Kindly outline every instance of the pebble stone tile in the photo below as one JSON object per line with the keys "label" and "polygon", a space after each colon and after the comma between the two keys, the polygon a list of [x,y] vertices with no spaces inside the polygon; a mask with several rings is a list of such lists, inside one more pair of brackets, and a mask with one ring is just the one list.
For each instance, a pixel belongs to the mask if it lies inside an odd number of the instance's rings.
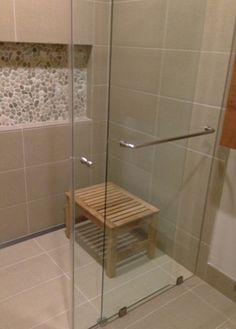
{"label": "pebble stone tile", "polygon": [[[67,120],[69,115],[69,78],[68,49],[66,45],[35,44],[25,43],[0,43],[0,126],[14,126],[31,123],[52,122],[62,120]],[[74,57],[74,110],[75,118],[86,117],[87,87],[87,64],[89,53],[89,47],[83,46],[75,46]]]}

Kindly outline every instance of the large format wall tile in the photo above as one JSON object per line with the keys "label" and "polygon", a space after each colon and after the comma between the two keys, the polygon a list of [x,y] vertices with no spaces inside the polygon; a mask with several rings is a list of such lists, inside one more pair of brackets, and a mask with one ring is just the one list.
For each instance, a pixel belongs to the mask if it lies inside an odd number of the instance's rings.
{"label": "large format wall tile", "polygon": [[23,169],[19,169],[21,170],[16,170],[8,172],[1,173],[0,176],[0,208],[11,206],[21,203],[25,202],[26,198],[25,188],[24,171]]}
{"label": "large format wall tile", "polygon": [[81,0],[73,0],[73,40],[74,44],[80,44],[89,45],[93,44],[94,40],[94,19],[94,15],[93,17],[94,11],[94,3],[93,1]]}
{"label": "large format wall tile", "polygon": [[19,205],[11,207],[5,208],[1,208],[0,211],[0,243],[10,240],[12,240],[25,235],[28,233],[27,214],[26,208],[26,204],[19,204]]}
{"label": "large format wall tile", "polygon": [[69,29],[70,25],[70,11],[69,2],[64,0],[59,1],[57,0],[43,0],[39,1],[33,0],[16,0],[15,3],[16,27],[17,37],[17,41],[28,42],[60,43],[69,43],[70,31]]}
{"label": "large format wall tile", "polygon": [[35,232],[51,227],[55,226],[64,222],[64,210],[65,198],[64,193],[60,195],[54,196],[33,201],[29,203],[29,215],[30,231],[31,233]]}
{"label": "large format wall tile", "polygon": [[221,107],[222,106],[224,91],[225,91],[227,72],[229,60],[229,54],[209,53],[202,53],[200,59],[198,76],[197,80],[195,97],[195,101],[199,103]]}
{"label": "large format wall tile", "polygon": [[70,176],[70,167],[68,161],[64,161],[56,163],[38,166],[30,167],[26,169],[26,175],[28,198],[29,200],[33,200],[52,195],[57,194],[63,193],[69,190]]}
{"label": "large format wall tile", "polygon": [[24,164],[23,163],[23,153],[22,132],[20,131],[12,131],[8,132],[1,132],[0,135],[0,171],[5,171],[20,168],[22,168]]}
{"label": "large format wall tile", "polygon": [[0,41],[15,41],[15,31],[14,12],[14,0],[1,0],[0,5]]}
{"label": "large format wall tile", "polygon": [[175,49],[194,49],[199,50],[201,46],[202,35],[204,27],[205,14],[206,4],[207,0],[171,0],[169,7],[167,23],[167,33],[165,45],[166,48]]}
{"label": "large format wall tile", "polygon": [[45,163],[58,161],[68,159],[71,153],[70,136],[70,130],[69,126],[55,126],[53,127],[44,127],[28,129],[24,129],[25,156],[26,160],[26,166],[41,164]]}
{"label": "large format wall tile", "polygon": [[128,48],[114,47],[112,53],[112,70],[111,77],[113,85],[137,90],[144,91],[151,93],[158,93],[159,87],[159,79],[161,59],[161,50],[142,48]]}
{"label": "large format wall tile", "polygon": [[116,1],[114,5],[113,24],[113,41],[114,45],[125,46],[149,47],[153,48],[157,47],[161,49],[162,45],[165,22],[166,0],[152,0],[146,1],[140,0],[142,1]]}
{"label": "large format wall tile", "polygon": [[205,26],[203,38],[203,43],[202,48],[206,51],[219,51],[226,52],[230,51],[232,43],[232,39],[234,30],[235,16],[236,8],[236,4],[235,0],[208,0],[205,22]]}
{"label": "large format wall tile", "polygon": [[95,11],[94,18],[95,16],[94,23],[95,27],[94,32],[94,43],[97,45],[108,45],[109,41],[110,31],[110,20],[111,6],[110,2],[95,2]]}
{"label": "large format wall tile", "polygon": [[197,75],[199,62],[199,54],[196,52],[190,52],[186,51],[182,52],[172,51],[165,51],[164,56],[164,64],[163,69],[162,82],[161,95],[166,96],[188,100],[193,100],[195,89]]}
{"label": "large format wall tile", "polygon": [[[189,131],[189,126],[191,121],[192,109],[193,106],[192,103],[179,100],[175,100],[166,98],[160,98],[159,108],[157,126],[157,133],[161,138],[166,137],[176,136],[188,133]],[[176,143],[186,144],[186,141],[180,141]]]}
{"label": "large format wall tile", "polygon": [[111,101],[110,108],[111,106],[110,117],[111,121],[131,129],[137,130],[141,132],[153,135],[155,131],[155,124],[158,104],[158,100],[157,96],[144,93],[123,88],[112,87],[111,92]]}

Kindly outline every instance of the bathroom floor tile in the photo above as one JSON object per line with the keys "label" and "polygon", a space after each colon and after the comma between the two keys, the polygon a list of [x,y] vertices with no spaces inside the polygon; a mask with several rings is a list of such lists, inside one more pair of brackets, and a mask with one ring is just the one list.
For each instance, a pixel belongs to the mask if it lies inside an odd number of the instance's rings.
{"label": "bathroom floor tile", "polygon": [[85,303],[87,304],[84,304],[75,309],[75,328],[78,329],[87,329],[96,324],[100,316],[99,312],[89,303]]}
{"label": "bathroom floor tile", "polygon": [[219,329],[236,329],[236,324],[232,323],[234,322],[228,321],[226,322],[222,325],[216,328]]}
{"label": "bathroom floor tile", "polygon": [[28,329],[41,323],[57,315],[61,312],[68,310],[70,302],[70,287],[69,280],[64,276],[52,280],[18,295],[0,304],[0,329],[12,328],[23,329]]}
{"label": "bathroom floor tile", "polygon": [[226,319],[208,305],[203,303],[201,299],[189,292],[180,297],[173,301],[168,304],[161,309],[142,319],[128,328],[133,329],[142,329],[146,328],[153,329],[157,329],[157,323],[159,327],[163,329],[197,329],[201,328],[208,329],[215,329],[222,323],[226,320]]}
{"label": "bathroom floor tile", "polygon": [[[123,284],[114,288],[103,295],[103,302],[104,314],[106,318],[116,313],[125,306],[129,306],[135,303],[139,300],[169,285],[172,279],[164,272],[160,268],[156,268],[126,282],[123,282]],[[100,297],[95,298],[90,301],[99,309],[100,301]],[[106,279],[103,286],[106,288]]]}
{"label": "bathroom floor tile", "polygon": [[28,240],[23,242],[4,248],[0,249],[0,268],[4,266],[6,266],[19,262],[28,258],[42,253],[42,249],[36,244],[34,240]]}
{"label": "bathroom floor tile", "polygon": [[194,288],[192,292],[199,296],[201,298],[206,302],[208,303],[224,314],[228,317],[230,317],[236,314],[236,303],[235,303],[212,287],[205,283],[204,283]]}
{"label": "bathroom floor tile", "polygon": [[38,326],[34,327],[34,329],[70,329],[70,316],[69,312],[64,312],[64,313],[57,316],[43,323]]}
{"label": "bathroom floor tile", "polygon": [[8,298],[26,289],[29,289],[36,285],[53,278],[62,274],[62,271],[51,260],[46,254],[42,254],[21,262],[0,269],[0,280],[1,284],[0,295],[0,301]]}
{"label": "bathroom floor tile", "polygon": [[69,238],[68,240],[65,234],[65,230],[64,229],[60,229],[60,230],[55,231],[38,237],[35,239],[39,244],[42,248],[48,251],[59,247],[65,244],[69,244]]}

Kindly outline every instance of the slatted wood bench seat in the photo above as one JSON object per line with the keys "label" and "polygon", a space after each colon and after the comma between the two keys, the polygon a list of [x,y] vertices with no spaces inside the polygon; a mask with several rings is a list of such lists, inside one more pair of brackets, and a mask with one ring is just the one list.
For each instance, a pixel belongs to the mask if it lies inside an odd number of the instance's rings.
{"label": "slatted wood bench seat", "polygon": [[[105,188],[105,184],[94,185],[86,188],[79,189],[75,191],[75,202],[80,211],[81,215],[87,218],[100,227],[106,229],[107,241],[106,249],[107,247],[106,273],[110,277],[114,277],[116,274],[116,263],[135,253],[146,250],[148,257],[152,258],[155,256],[157,235],[157,220],[156,216],[159,210],[153,206],[116,185],[114,183],[108,182]],[[147,239],[133,243],[121,251],[117,251],[117,241],[118,235],[136,228],[145,222],[148,224],[148,230]],[[71,197],[69,191],[66,194],[66,234],[68,238],[70,238],[71,230]]]}

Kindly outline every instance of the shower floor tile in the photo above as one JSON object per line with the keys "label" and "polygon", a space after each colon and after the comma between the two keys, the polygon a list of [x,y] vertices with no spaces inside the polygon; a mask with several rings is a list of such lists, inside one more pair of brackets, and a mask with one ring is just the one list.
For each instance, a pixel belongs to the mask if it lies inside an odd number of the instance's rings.
{"label": "shower floor tile", "polygon": [[[1,284],[0,295],[0,329],[69,329],[70,290],[71,285],[70,278],[69,244],[63,230],[61,230],[0,250],[0,280]],[[111,329],[169,329],[236,329],[236,307],[234,303],[214,289],[196,277],[192,277],[179,286],[173,288],[158,296],[129,312],[128,315],[109,324],[104,328]],[[128,262],[119,268],[117,277],[110,279],[105,276],[104,312],[108,315],[116,311],[121,306],[120,301],[122,300],[129,303],[153,290],[174,282],[176,275],[183,274],[187,278],[191,273],[162,253],[158,252],[158,256],[155,260],[146,262],[144,258],[136,259],[131,267]],[[76,304],[75,313],[75,329],[86,329],[95,324],[100,316],[102,266],[81,247],[77,245],[75,252],[75,266],[76,281],[75,300]]]}

